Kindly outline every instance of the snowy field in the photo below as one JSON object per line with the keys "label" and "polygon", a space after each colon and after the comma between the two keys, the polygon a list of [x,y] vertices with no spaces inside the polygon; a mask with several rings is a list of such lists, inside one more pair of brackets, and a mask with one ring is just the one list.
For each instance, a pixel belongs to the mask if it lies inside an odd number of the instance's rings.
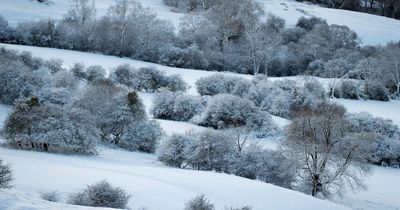
{"label": "snowy field", "polygon": [[[384,17],[361,13],[342,10],[330,9],[304,3],[300,3],[293,0],[258,0],[263,6],[266,11],[272,13],[285,19],[288,26],[293,26],[300,17],[304,16],[308,17],[315,16],[326,19],[329,24],[347,25],[359,35],[360,39],[364,45],[372,45],[385,44],[391,41],[400,41],[400,21]],[[0,14],[10,21],[10,24],[15,25],[19,22],[51,18],[61,19],[68,9],[68,1],[64,0],[52,0],[54,3],[50,5],[42,5],[34,1],[28,0],[0,0]],[[178,29],[180,18],[185,15],[175,12],[170,8],[163,5],[162,0],[136,0],[142,3],[143,6],[151,8],[160,18],[171,21]],[[103,15],[107,12],[107,8],[115,1],[112,0],[96,0],[98,15]]]}
{"label": "snowy field", "polygon": [[[68,156],[22,151],[9,150],[2,148],[0,152],[2,158],[12,163],[16,175],[15,188],[4,194],[0,194],[0,204],[4,200],[16,199],[16,203],[27,206],[33,205],[40,209],[45,205],[47,209],[59,209],[56,204],[49,204],[39,200],[39,191],[56,189],[65,194],[72,192],[87,184],[103,179],[108,179],[114,184],[124,186],[133,196],[130,205],[135,208],[144,206],[153,209],[182,209],[184,203],[189,199],[199,193],[205,193],[221,210],[226,205],[252,205],[255,210],[274,209],[346,209],[329,202],[317,200],[305,195],[280,188],[257,181],[253,181],[233,176],[208,172],[175,169],[166,167],[156,160],[154,155],[141,154],[108,149],[102,149],[98,156],[90,157]],[[350,193],[337,202],[355,209],[373,210],[377,209],[390,210],[400,210],[400,195],[396,192],[400,187],[400,169],[374,167],[374,174],[366,180],[369,188],[366,192]],[[109,69],[123,63],[128,63],[135,67],[154,66],[168,74],[180,74],[192,87],[190,91],[195,95],[194,82],[199,78],[216,73],[197,70],[180,69],[128,59],[81,52],[24,46],[2,45],[8,48],[28,51],[44,59],[55,58],[63,59],[67,67],[75,62],[82,62],[88,65],[100,65]],[[369,101],[359,101],[337,99],[333,100],[346,106],[350,112],[357,112],[366,111],[374,115],[391,119],[400,126],[400,101],[383,102]],[[167,134],[202,128],[189,123],[158,120]],[[148,112],[154,94],[146,93],[139,93]],[[0,106],[0,125],[11,108],[6,106]],[[279,125],[283,126],[289,122],[282,118],[272,117]],[[25,209],[20,206],[6,209]],[[250,79],[251,75],[237,75]],[[71,209],[67,205],[60,209]],[[300,79],[295,77],[288,79]]]}

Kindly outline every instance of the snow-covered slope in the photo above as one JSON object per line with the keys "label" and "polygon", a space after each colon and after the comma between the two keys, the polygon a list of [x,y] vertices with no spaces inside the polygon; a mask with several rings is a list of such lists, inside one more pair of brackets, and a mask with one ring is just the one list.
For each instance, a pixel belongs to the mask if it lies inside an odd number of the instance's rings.
{"label": "snow-covered slope", "polygon": [[[88,184],[101,180],[106,179],[118,186],[123,186],[132,197],[129,204],[132,209],[137,209],[141,207],[147,207],[152,210],[176,210],[183,209],[186,202],[198,194],[202,193],[206,194],[219,210],[227,206],[240,206],[251,205],[254,210],[274,209],[285,210],[310,210],[314,209],[339,210],[348,208],[329,202],[317,199],[310,196],[261,182],[224,174],[171,168],[164,166],[154,155],[101,148],[99,150],[99,155],[90,157],[82,156],[70,156],[26,151],[22,151],[0,148],[1,158],[12,165],[15,179],[13,183],[13,189],[0,193],[0,209],[33,209],[37,210],[48,209],[78,209],[78,207],[41,201],[39,193],[42,191],[57,190],[62,194],[64,204],[68,194],[76,191]],[[0,105],[0,122],[4,121],[5,116],[11,111],[10,107]]]}
{"label": "snow-covered slope", "polygon": [[[257,0],[262,4],[266,11],[279,16],[285,19],[288,26],[293,26],[301,16],[316,16],[326,19],[329,24],[348,25],[352,30],[356,31],[364,45],[370,45],[385,44],[391,41],[400,41],[400,21],[384,17],[362,13],[325,8],[315,5],[297,2],[293,0]],[[39,4],[35,1],[27,0],[0,0],[0,14],[6,17],[12,25],[16,25],[17,22],[50,18],[61,19],[68,9],[68,0],[52,0],[54,4],[48,5]],[[136,0],[145,6],[150,8],[157,13],[160,18],[168,20],[174,24],[176,28],[179,26],[179,20],[184,14],[175,12],[170,8],[165,6],[161,0]],[[98,15],[102,15],[106,13],[107,9],[114,1],[112,0],[96,0],[97,6],[97,11]]]}
{"label": "snow-covered slope", "polygon": [[[43,189],[58,189],[64,192],[70,192],[84,185],[106,178],[117,184],[126,186],[133,195],[132,206],[144,205],[156,209],[164,205],[180,209],[185,201],[196,194],[204,192],[221,208],[225,205],[253,205],[254,209],[297,209],[326,209],[325,207],[317,208],[312,201],[306,195],[304,198],[296,193],[259,182],[242,179],[237,177],[209,172],[191,171],[167,168],[161,165],[153,155],[149,155],[104,149],[100,152],[99,156],[89,158],[85,157],[54,155],[33,152],[19,151],[0,149],[0,156],[11,162],[17,175],[16,187],[11,193],[17,193],[25,192],[37,199],[37,192]],[[75,62],[82,62],[88,65],[101,65],[109,69],[123,63],[129,63],[135,67],[154,66],[168,74],[180,74],[184,80],[193,86],[195,81],[201,77],[217,73],[197,70],[180,69],[149,63],[111,56],[56,49],[9,45],[1,45],[11,49],[24,50],[31,52],[36,56],[47,59],[52,58],[59,58],[64,60],[66,66],[71,65]],[[349,194],[338,201],[356,209],[366,209],[371,210],[378,209],[396,210],[400,209],[400,196],[396,191],[400,186],[400,182],[395,180],[400,176],[400,170],[375,167],[374,175],[367,180],[369,188],[365,193]],[[373,115],[391,119],[400,126],[399,101],[384,102],[368,101],[333,100],[344,105],[352,112],[368,111]],[[162,127],[169,134],[176,132],[184,132],[191,129],[200,129],[202,128],[188,123],[159,120]],[[148,111],[154,94],[139,93]],[[0,106],[0,125],[11,108],[6,106]],[[289,121],[274,117],[275,121],[284,126]],[[292,200],[278,200],[279,196],[288,196]],[[305,202],[311,203],[309,208],[300,202],[303,198]],[[236,75],[246,78],[251,79],[251,75]],[[304,78],[292,77],[293,80],[301,80]],[[192,86],[190,93],[197,94]],[[329,80],[320,80],[325,84]],[[295,193],[292,195],[285,195],[285,193]],[[274,206],[283,202],[282,206]],[[271,78],[276,80],[281,78]],[[181,184],[180,180],[184,180]],[[232,75],[236,74],[226,73]]]}
{"label": "snow-covered slope", "polygon": [[[224,174],[216,173],[169,168],[164,166],[152,155],[107,149],[103,149],[98,156],[88,157],[59,155],[34,152],[11,150],[0,148],[1,157],[6,161],[11,163],[15,175],[14,188],[11,192],[23,192],[35,199],[39,197],[38,191],[58,189],[64,196],[94,182],[105,179],[118,186],[123,186],[132,197],[128,206],[134,209],[141,207],[147,207],[152,210],[175,210],[184,209],[184,203],[200,193],[204,193],[210,200],[216,204],[217,209],[222,209],[226,206],[240,206],[251,205],[254,210],[276,209],[281,210],[317,210],[321,209],[328,210],[345,210],[346,208],[327,201],[316,199],[310,196],[261,182]],[[31,209],[37,203],[32,203]],[[40,203],[35,209],[40,209]],[[2,197],[0,193],[0,202]]]}

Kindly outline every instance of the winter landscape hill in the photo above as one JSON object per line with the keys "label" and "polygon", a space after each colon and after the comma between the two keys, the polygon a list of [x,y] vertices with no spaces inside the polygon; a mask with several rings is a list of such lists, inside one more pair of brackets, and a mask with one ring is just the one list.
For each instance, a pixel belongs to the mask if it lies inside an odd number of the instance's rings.
{"label": "winter landscape hill", "polygon": [[[129,209],[170,210],[184,209],[187,201],[200,194],[205,194],[218,210],[228,209],[232,206],[236,207],[251,206],[253,210],[275,209],[280,210],[339,210],[343,209],[372,210],[376,209],[389,210],[400,210],[400,196],[397,192],[400,187],[400,170],[396,168],[372,166],[372,175],[365,177],[367,189],[356,193],[346,192],[342,197],[334,196],[330,199],[319,199],[303,193],[259,181],[219,172],[181,169],[166,166],[153,154],[126,151],[122,149],[99,146],[96,155],[88,156],[54,154],[43,152],[16,150],[0,146],[0,158],[11,165],[14,175],[13,188],[0,191],[0,209],[20,210],[29,209],[39,210],[44,209],[105,209],[66,204],[68,195],[77,191],[86,185],[106,179],[114,185],[123,187],[131,197],[128,205]],[[400,41],[400,21],[378,16],[341,10],[335,10],[289,0],[258,0],[265,10],[285,19],[287,26],[292,28],[301,16],[315,16],[323,18],[330,24],[346,25],[357,33],[363,45],[384,45],[392,41]],[[234,76],[247,80],[255,79],[253,75],[210,71],[171,67],[132,59],[94,53],[40,47],[5,44],[0,44],[1,47],[19,52],[26,51],[37,57],[45,60],[54,59],[62,59],[62,68],[69,69],[76,63],[81,63],[87,66],[97,65],[105,68],[107,76],[111,74],[117,65],[128,64],[135,68],[154,67],[169,76],[178,74],[188,84],[187,95],[199,96],[195,83],[201,78],[215,75]],[[48,5],[29,0],[18,0],[12,1],[0,0],[0,15],[4,16],[13,26],[21,22],[50,18],[61,19],[68,9],[69,5],[68,1],[54,0]],[[367,112],[373,116],[392,120],[395,125],[400,126],[400,100],[380,101],[367,100],[329,99],[330,101],[343,105],[351,113]],[[175,27],[179,27],[179,21],[184,15],[173,8],[165,6],[161,0],[139,0],[141,4],[152,9],[161,18],[171,21]],[[184,122],[161,119],[155,119],[167,135],[204,130],[205,128],[190,122]],[[299,85],[311,79],[319,81],[328,92],[331,84],[342,79],[304,76],[292,76],[288,77],[269,77],[269,81],[293,81]],[[158,94],[143,91],[138,94],[149,117],[153,118],[151,108],[153,101]],[[57,190],[61,198],[61,202],[52,202],[41,200],[41,192]],[[6,117],[16,109],[9,105],[0,104],[0,127],[3,127]],[[107,9],[114,2],[110,0],[96,0],[96,7],[99,15],[105,14]],[[276,149],[279,144],[277,139],[266,138],[254,140],[265,147]],[[282,128],[291,122],[281,116],[271,115],[272,121]],[[0,142],[6,142],[3,138]]]}

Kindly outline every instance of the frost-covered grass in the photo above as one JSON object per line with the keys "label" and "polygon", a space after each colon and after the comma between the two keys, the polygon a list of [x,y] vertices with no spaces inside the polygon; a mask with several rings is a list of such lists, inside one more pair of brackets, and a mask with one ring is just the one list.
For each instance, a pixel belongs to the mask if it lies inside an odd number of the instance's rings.
{"label": "frost-covered grass", "polygon": [[[293,0],[258,0],[267,12],[270,12],[285,19],[288,26],[293,26],[301,16],[316,16],[326,19],[329,24],[347,25],[358,34],[364,45],[383,45],[391,41],[396,41],[400,40],[400,21],[384,17],[362,13],[343,10],[331,9],[305,3],[297,2]],[[68,1],[62,0],[52,0],[54,3],[50,5],[43,5],[34,1],[26,0],[0,0],[0,14],[6,17],[13,26],[19,22],[51,18],[61,19],[68,9]],[[161,0],[136,0],[142,3],[143,6],[148,7],[155,11],[160,18],[171,21],[176,28],[179,26],[179,20],[184,14],[175,12],[172,8],[166,7]],[[97,14],[102,15],[106,13],[108,7],[114,2],[111,0],[96,0],[97,6]]]}

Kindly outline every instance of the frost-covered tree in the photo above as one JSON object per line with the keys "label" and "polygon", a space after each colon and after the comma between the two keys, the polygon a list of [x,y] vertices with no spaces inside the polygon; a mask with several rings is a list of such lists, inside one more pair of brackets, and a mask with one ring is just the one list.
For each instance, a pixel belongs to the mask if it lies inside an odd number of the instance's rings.
{"label": "frost-covered tree", "polygon": [[121,147],[133,151],[137,151],[149,153],[154,153],[159,142],[159,141],[164,134],[160,126],[157,122],[153,121],[145,121],[141,121],[133,122],[125,128],[125,130],[122,135],[120,140],[116,144]]}
{"label": "frost-covered tree", "polygon": [[203,115],[203,119],[200,125],[216,128],[223,128],[238,127],[254,125],[259,124],[258,120],[261,114],[260,110],[250,101],[239,97],[227,94],[221,94],[213,97],[209,102]]}
{"label": "frost-covered tree", "polygon": [[189,145],[193,141],[193,136],[188,133],[186,134],[174,134],[163,140],[157,149],[157,156],[159,160],[169,166],[175,167],[182,168],[186,167],[187,160],[187,156],[186,151]]}
{"label": "frost-covered tree", "polygon": [[281,82],[273,82],[266,79],[262,79],[258,80],[256,79],[252,84],[249,90],[249,94],[247,96],[253,103],[261,109],[269,112],[272,114],[284,117],[288,117],[290,112],[292,100],[292,96],[294,89],[293,81],[288,80]]}
{"label": "frost-covered tree", "polygon": [[366,161],[370,153],[373,141],[370,135],[364,132],[351,130],[345,116],[346,111],[344,107],[336,104],[321,103],[316,108],[303,108],[298,110],[286,131],[286,137],[282,144],[284,154],[296,163],[297,172],[304,185],[302,190],[314,196],[322,195],[327,196],[331,193],[339,192],[349,188],[353,190],[364,187],[362,177],[369,173],[369,167]]}
{"label": "frost-covered tree", "polygon": [[269,15],[266,23],[260,23],[256,22],[255,24],[250,21],[245,21],[245,26],[247,29],[245,35],[247,40],[248,48],[248,55],[251,61],[253,68],[253,74],[256,75],[260,72],[261,65],[262,67],[263,63],[265,67],[264,74],[268,74],[267,68],[269,63],[277,56],[275,50],[281,42],[281,37],[279,33],[282,28],[284,28],[284,20],[279,18],[272,15]]}
{"label": "frost-covered tree", "polygon": [[70,116],[71,112],[64,107],[59,105],[48,103],[41,103],[38,98],[33,97],[21,102],[15,107],[15,111],[9,115],[5,122],[4,132],[8,145],[15,148],[43,151],[70,153],[92,153],[95,151],[94,147],[98,137],[94,130],[87,132],[81,132],[81,124]]}
{"label": "frost-covered tree", "polygon": [[94,117],[97,125],[101,132],[101,138],[103,142],[118,145],[124,133],[132,123],[143,120],[148,120],[142,103],[136,92],[130,92],[123,88],[115,85],[111,82],[106,80],[104,81],[98,82],[86,88],[86,89],[74,103],[74,107],[86,110]]}
{"label": "frost-covered tree", "polygon": [[87,67],[85,74],[87,81],[92,82],[101,81],[99,80],[104,80],[106,76],[106,71],[103,67],[99,66],[91,66]]}
{"label": "frost-covered tree", "polygon": [[229,158],[234,152],[234,142],[233,138],[222,132],[206,129],[208,130],[203,131],[196,135],[193,142],[187,147],[186,152],[186,158],[187,162],[192,168],[200,170],[214,170],[220,172],[228,171],[229,163]]}

